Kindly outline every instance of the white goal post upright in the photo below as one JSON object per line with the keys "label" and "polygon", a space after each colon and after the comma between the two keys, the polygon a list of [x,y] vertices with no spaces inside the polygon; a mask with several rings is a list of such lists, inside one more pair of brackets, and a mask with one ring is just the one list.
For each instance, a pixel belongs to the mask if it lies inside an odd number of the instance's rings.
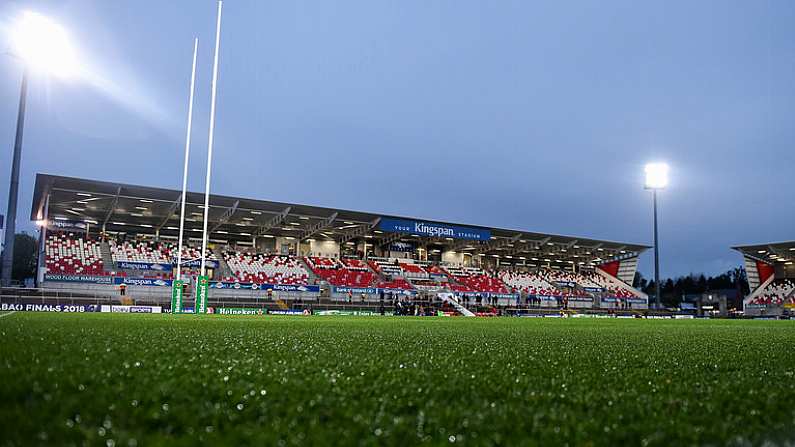
{"label": "white goal post upright", "polygon": [[195,313],[204,313],[206,309],[207,292],[209,287],[208,280],[206,276],[206,255],[208,236],[209,201],[214,135],[218,70],[222,8],[223,0],[219,0],[217,11],[216,36],[214,53],[213,70],[211,89],[210,120],[209,127],[207,169],[205,189],[205,197],[203,213],[203,234],[199,283],[197,289],[195,308]]}
{"label": "white goal post upright", "polygon": [[194,38],[194,45],[190,86],[187,126],[186,134],[184,164],[181,200],[181,207],[178,242],[178,249],[176,267],[176,274],[172,282],[171,299],[171,312],[174,314],[182,313],[183,295],[183,283],[181,274],[185,211],[187,182],[192,125],[193,106],[194,102],[195,80],[197,60],[198,38]]}
{"label": "white goal post upright", "polygon": [[176,272],[175,279],[179,281],[181,279],[182,254],[184,230],[184,225],[186,202],[187,179],[188,173],[192,126],[192,120],[194,99],[195,81],[197,58],[198,38],[195,38],[190,86],[190,90],[185,148],[183,176],[181,202],[181,206],[178,245]]}

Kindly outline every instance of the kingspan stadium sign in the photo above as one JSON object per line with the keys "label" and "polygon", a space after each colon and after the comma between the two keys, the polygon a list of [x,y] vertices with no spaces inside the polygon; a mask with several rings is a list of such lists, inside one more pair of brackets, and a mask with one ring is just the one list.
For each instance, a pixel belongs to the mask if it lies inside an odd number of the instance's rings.
{"label": "kingspan stadium sign", "polygon": [[485,241],[491,238],[490,230],[435,223],[430,223],[423,221],[415,221],[402,219],[386,218],[381,218],[379,225],[381,231],[414,234],[421,236],[436,237]]}

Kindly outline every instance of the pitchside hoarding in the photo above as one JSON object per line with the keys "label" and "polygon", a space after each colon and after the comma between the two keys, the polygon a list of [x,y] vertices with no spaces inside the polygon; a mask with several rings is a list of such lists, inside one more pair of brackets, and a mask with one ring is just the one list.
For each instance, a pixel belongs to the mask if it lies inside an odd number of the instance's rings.
{"label": "pitchside hoarding", "polygon": [[[151,263],[124,261],[120,261],[116,263],[120,269],[127,269],[149,271],[171,271],[176,267],[176,262],[170,263]],[[190,260],[182,263],[182,267],[200,267],[202,261],[198,260]],[[217,269],[219,265],[218,261],[206,260],[205,265],[208,268]]]}
{"label": "pitchside hoarding", "polygon": [[160,306],[127,305],[101,305],[101,312],[120,313],[162,313],[162,307]]}
{"label": "pitchside hoarding", "polygon": [[320,293],[320,287],[316,285],[298,285],[276,284],[265,284],[249,283],[229,282],[211,281],[209,287],[213,289],[231,289],[254,290],[272,290],[276,292],[301,292]]}
{"label": "pitchside hoarding", "polygon": [[491,236],[490,230],[468,227],[403,219],[388,218],[382,217],[378,227],[380,231],[411,234],[415,234],[421,236],[485,241],[490,240]]}
{"label": "pitchside hoarding", "polygon": [[0,303],[0,311],[13,311],[36,312],[51,312],[74,313],[94,312],[99,311],[99,306],[93,305],[73,305],[51,304],[26,304]]}
{"label": "pitchside hoarding", "polygon": [[80,283],[103,284],[109,285],[113,283],[113,277],[109,276],[89,275],[73,275],[51,274],[49,273],[44,275],[44,281],[61,282]]}

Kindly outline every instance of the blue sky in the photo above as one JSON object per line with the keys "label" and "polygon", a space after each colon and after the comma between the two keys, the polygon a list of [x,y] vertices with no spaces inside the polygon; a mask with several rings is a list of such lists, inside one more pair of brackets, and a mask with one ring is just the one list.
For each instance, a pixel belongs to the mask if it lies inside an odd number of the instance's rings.
{"label": "blue sky", "polygon": [[[716,273],[740,264],[740,257],[728,248],[733,244],[795,239],[795,125],[795,1],[571,1],[567,2],[403,1],[287,2],[228,0],[224,5],[213,186],[217,193],[640,243],[651,242],[651,196],[642,187],[644,162],[663,160],[672,165],[671,187],[660,195],[662,274]],[[23,155],[20,228],[26,229],[35,172],[41,172],[173,188],[179,188],[193,35],[201,39],[190,187],[202,191],[205,172],[215,5],[214,1],[9,1],[0,4],[0,26],[4,31],[16,15],[27,9],[49,15],[68,27],[95,81],[64,81],[37,76],[31,79]],[[5,214],[21,67],[6,55],[0,59],[0,205]],[[651,255],[644,255],[640,271],[650,277]],[[3,33],[0,49],[9,48]]]}

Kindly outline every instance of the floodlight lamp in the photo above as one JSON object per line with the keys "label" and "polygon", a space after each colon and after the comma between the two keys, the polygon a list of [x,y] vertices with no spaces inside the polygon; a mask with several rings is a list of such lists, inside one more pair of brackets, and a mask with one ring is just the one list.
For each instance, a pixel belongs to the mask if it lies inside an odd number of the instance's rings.
{"label": "floodlight lamp", "polygon": [[645,175],[646,173],[645,186],[646,189],[664,189],[668,184],[668,178],[669,166],[665,163],[650,163],[645,166]]}
{"label": "floodlight lamp", "polygon": [[75,76],[79,71],[76,54],[68,34],[63,27],[50,19],[38,13],[27,11],[22,14],[12,28],[10,37],[13,47],[13,54],[25,61],[30,69],[66,78]]}

